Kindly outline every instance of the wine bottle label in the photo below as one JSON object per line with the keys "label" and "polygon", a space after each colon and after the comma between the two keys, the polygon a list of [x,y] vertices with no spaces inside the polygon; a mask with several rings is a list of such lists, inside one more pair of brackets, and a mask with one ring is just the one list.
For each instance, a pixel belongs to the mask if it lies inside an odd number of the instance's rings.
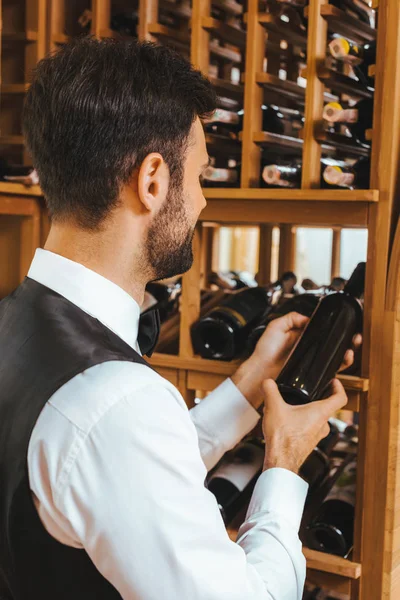
{"label": "wine bottle label", "polygon": [[253,444],[247,443],[242,446],[236,453],[232,462],[223,463],[213,474],[210,478],[209,482],[216,478],[221,478],[226,480],[233,484],[241,493],[249,483],[262,468],[264,461],[264,452],[262,448]]}
{"label": "wine bottle label", "polygon": [[355,460],[347,465],[339,477],[330,493],[326,496],[325,502],[332,500],[339,500],[351,505],[351,506],[355,506],[356,494],[356,482],[357,464]]}
{"label": "wine bottle label", "polygon": [[237,113],[219,108],[217,108],[211,117],[204,119],[204,123],[223,123],[228,124],[235,125],[239,124],[240,118]]}
{"label": "wine bottle label", "polygon": [[340,60],[354,64],[359,64],[362,62],[361,53],[361,49],[356,45],[351,43],[345,38],[340,37],[332,40],[329,44],[329,50],[331,54],[335,59]]}
{"label": "wine bottle label", "polygon": [[350,171],[351,172],[345,172],[341,167],[337,166],[327,166],[323,173],[323,178],[326,183],[330,185],[334,185],[344,187],[352,187],[355,182],[355,173]]}
{"label": "wine bottle label", "polygon": [[238,181],[238,174],[237,170],[231,169],[226,169],[211,167],[207,167],[203,173],[203,179],[207,181],[213,181],[235,183]]}

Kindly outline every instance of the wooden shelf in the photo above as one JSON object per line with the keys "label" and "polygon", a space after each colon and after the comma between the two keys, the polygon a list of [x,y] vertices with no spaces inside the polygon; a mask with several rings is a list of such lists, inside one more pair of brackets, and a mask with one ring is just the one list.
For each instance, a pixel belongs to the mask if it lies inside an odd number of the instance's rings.
{"label": "wooden shelf", "polygon": [[29,88],[29,84],[27,83],[23,83],[19,84],[2,84],[0,87],[0,91],[1,95],[14,95],[25,94]]}
{"label": "wooden shelf", "polygon": [[344,135],[328,132],[318,129],[315,135],[315,139],[326,146],[337,150],[350,157],[370,157],[370,148],[360,145],[356,145],[353,139]]}
{"label": "wooden shelf", "polygon": [[23,32],[3,32],[1,36],[2,43],[24,43],[26,44],[38,41],[38,32],[36,31],[28,30]]}
{"label": "wooden shelf", "polygon": [[294,82],[281,79],[278,77],[264,72],[256,73],[256,80],[257,84],[266,89],[280,94],[284,97],[294,101],[302,105],[305,103],[305,89]]}
{"label": "wooden shelf", "polygon": [[216,57],[225,62],[229,63],[233,63],[240,64],[242,61],[242,57],[240,53],[230,48],[220,46],[216,40],[210,41],[209,48],[210,54]]}
{"label": "wooden shelf", "polygon": [[262,201],[275,200],[297,202],[311,201],[312,202],[369,202],[378,202],[380,193],[376,190],[338,190],[316,189],[305,190],[303,189],[290,189],[284,188],[280,189],[258,188],[204,188],[203,192],[206,199],[231,199],[254,200]]}
{"label": "wooden shelf", "polygon": [[20,196],[25,196],[23,195],[32,196],[43,197],[43,193],[39,185],[25,186],[19,183],[5,182],[0,181],[0,193]]}
{"label": "wooden shelf", "polygon": [[[26,217],[36,215],[38,211],[38,203],[37,199],[26,197],[28,198],[17,197],[4,195],[0,195],[0,215],[7,216],[11,216]],[[0,183],[1,187],[3,184],[1,181]]]}
{"label": "wooden shelf", "polygon": [[[189,389],[211,391],[225,379],[234,374],[241,362],[237,360],[228,362],[203,359],[199,357],[189,358],[184,359],[177,356],[154,353],[149,362],[152,366],[167,369],[178,369],[187,371],[187,384]],[[349,400],[346,408],[355,412],[359,411],[361,403],[367,401],[364,392],[368,391],[369,385],[369,380],[364,378],[340,375],[338,377],[342,382],[348,395]]]}
{"label": "wooden shelf", "polygon": [[240,84],[234,84],[227,80],[218,78],[213,78],[211,77],[209,78],[212,83],[218,95],[224,97],[228,97],[234,100],[239,103],[243,101],[244,90],[244,86]]}
{"label": "wooden shelf", "polygon": [[[57,33],[53,33],[51,37],[51,41],[55,44],[60,44],[58,45],[67,44],[70,40],[71,38],[67,35],[63,33],[59,32]],[[107,35],[102,35],[102,37],[110,37]]]}
{"label": "wooden shelf", "polygon": [[[358,98],[373,98],[373,90],[367,88],[357,80],[337,72],[324,66],[320,66],[317,70],[318,77],[326,87],[335,91],[341,94],[346,94]],[[307,69],[305,69],[301,72],[303,77],[307,78]]]}
{"label": "wooden shelf", "polygon": [[163,25],[159,23],[153,23],[148,26],[149,33],[165,41],[174,41],[186,45],[190,48],[190,36],[189,32],[182,32]]}
{"label": "wooden shelf", "polygon": [[202,27],[211,33],[215,37],[223,41],[238,47],[244,49],[246,45],[246,32],[243,30],[211,17],[203,17],[202,22]]}
{"label": "wooden shelf", "polygon": [[375,41],[376,39],[377,32],[367,24],[332,5],[328,4],[323,4],[321,7],[321,15],[328,21],[328,28],[332,31],[356,42],[362,44]]}
{"label": "wooden shelf", "polygon": [[375,78],[376,74],[376,65],[374,64],[372,65],[370,65],[368,69],[368,73],[369,77],[374,78]]}
{"label": "wooden shelf", "polygon": [[277,35],[291,43],[298,45],[303,48],[307,48],[307,33],[297,26],[292,26],[290,22],[288,23],[280,19],[280,17],[267,13],[259,13],[258,19],[260,24],[268,31]]}
{"label": "wooden shelf", "polygon": [[253,141],[257,144],[261,146],[266,146],[270,149],[278,148],[282,152],[287,151],[291,154],[296,153],[301,154],[303,145],[303,140],[300,138],[296,138],[274,133],[268,132],[258,132],[253,134]]}
{"label": "wooden shelf", "polygon": [[10,145],[19,146],[23,146],[24,144],[24,137],[21,135],[3,135],[5,136],[0,136],[0,146]]}
{"label": "wooden shelf", "polygon": [[373,129],[369,129],[367,130],[366,131],[365,136],[367,140],[372,142],[373,138]]}

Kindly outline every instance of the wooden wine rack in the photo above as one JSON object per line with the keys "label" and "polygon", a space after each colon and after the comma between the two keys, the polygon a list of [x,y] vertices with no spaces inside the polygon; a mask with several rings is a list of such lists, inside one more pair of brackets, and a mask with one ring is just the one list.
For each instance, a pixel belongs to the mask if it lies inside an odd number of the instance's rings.
{"label": "wooden wine rack", "polygon": [[[247,0],[244,35],[211,16],[211,0],[193,0],[191,15],[183,4],[179,31],[159,23],[159,8],[173,4],[167,0],[139,0],[139,39],[170,43],[191,57],[192,62],[207,75],[211,60],[217,61],[222,70],[236,65],[243,74],[237,86],[219,76],[212,78],[220,95],[226,94],[245,109],[241,146],[241,187],[236,189],[204,189],[208,203],[194,237],[194,266],[183,278],[179,356],[155,354],[150,363],[179,388],[189,406],[193,405],[195,389],[209,391],[233,373],[238,364],[204,360],[194,355],[189,332],[200,311],[200,285],[213,243],[204,222],[223,224],[256,224],[260,226],[260,283],[268,282],[270,275],[272,225],[281,225],[281,254],[288,269],[294,259],[292,225],[348,226],[369,228],[362,377],[341,377],[349,396],[349,408],[360,413],[360,443],[354,553],[351,561],[305,549],[308,578],[317,584],[350,595],[352,600],[397,600],[400,596],[400,459],[399,455],[400,323],[400,230],[397,235],[400,135],[400,0],[375,0],[380,18],[377,32],[340,12],[325,0],[310,0],[307,8],[308,34],[287,26],[270,15],[259,12],[259,0]],[[92,10],[91,33],[98,37],[111,36],[110,17],[114,5],[133,11],[133,2],[112,0],[82,0],[72,3],[67,0],[0,0],[3,16],[0,102],[1,106],[0,152],[28,162],[19,125],[21,101],[29,83],[29,70],[48,50],[54,50],[77,33],[76,20],[84,10]],[[335,153],[337,141],[319,132],[326,87],[365,98],[366,90],[324,67],[328,30],[346,35],[360,43],[377,39],[377,62],[372,72],[375,78],[375,104],[372,135],[371,189],[348,191],[319,190],[321,155]],[[13,290],[25,275],[36,247],[44,244],[49,228],[40,188],[0,183],[0,298]],[[262,147],[285,148],[303,157],[302,189],[290,190],[259,189]],[[261,107],[266,93],[304,107],[305,123],[301,139],[278,136],[261,131]],[[265,74],[263,66],[264,56],[283,39],[289,42],[283,53],[291,56],[298,47],[307,50],[306,89],[298,85],[295,67],[284,82],[279,77],[279,61],[271,57]],[[218,0],[217,7],[229,6],[230,14],[239,15],[244,9],[233,0]]]}

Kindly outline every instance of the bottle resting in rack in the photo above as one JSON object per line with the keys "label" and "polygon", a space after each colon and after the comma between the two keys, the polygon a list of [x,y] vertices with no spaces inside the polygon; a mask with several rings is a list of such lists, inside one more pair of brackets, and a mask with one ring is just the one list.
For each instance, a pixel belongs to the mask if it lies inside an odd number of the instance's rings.
{"label": "bottle resting in rack", "polygon": [[241,355],[244,350],[245,341],[250,331],[262,320],[269,309],[269,294],[263,287],[253,287],[240,290],[231,294],[218,306],[213,309],[206,315],[193,324],[191,331],[193,346],[196,353],[205,358],[224,360],[230,360]]}
{"label": "bottle resting in rack", "polygon": [[373,99],[366,99],[360,101],[353,107],[345,109],[340,103],[332,102],[324,106],[323,113],[323,119],[329,123],[346,123],[352,135],[357,142],[368,145],[372,142],[366,138],[366,131],[372,128],[373,114]]}
{"label": "bottle resting in rack", "polygon": [[354,457],[344,468],[332,489],[325,499],[312,523],[309,525],[307,533],[307,545],[312,549],[341,556],[346,557],[352,548],[353,544],[356,490],[356,481],[357,463]]}
{"label": "bottle resting in rack", "polygon": [[351,64],[356,75],[364,85],[374,87],[374,81],[369,75],[368,71],[370,66],[376,63],[376,43],[367,44],[360,46],[342,37],[337,37],[332,39],[328,46],[331,55],[337,60]]}
{"label": "bottle resting in rack", "polygon": [[201,178],[203,187],[238,187],[240,180],[240,165],[224,168],[212,166],[207,167],[203,173]]}
{"label": "bottle resting in rack", "polygon": [[334,292],[323,297],[320,301],[307,326],[287,362],[276,380],[281,393],[286,402],[290,404],[303,404],[323,398],[329,385],[336,374],[343,360],[345,353],[351,346],[353,336],[362,331],[363,314],[359,298],[363,295],[365,276],[365,263],[359,263],[347,284],[343,292]]}
{"label": "bottle resting in rack", "polygon": [[235,449],[225,455],[221,462],[213,472],[207,481],[207,486],[210,492],[214,494],[218,503],[224,523],[228,524],[250,499],[256,481],[262,470],[265,455],[265,451],[263,442],[255,438],[241,442]]}
{"label": "bottle resting in rack", "polygon": [[361,189],[369,189],[370,173],[370,158],[362,157],[353,166],[343,166],[335,165],[326,167],[323,173],[323,177],[325,182],[330,185],[352,189],[354,188]]}

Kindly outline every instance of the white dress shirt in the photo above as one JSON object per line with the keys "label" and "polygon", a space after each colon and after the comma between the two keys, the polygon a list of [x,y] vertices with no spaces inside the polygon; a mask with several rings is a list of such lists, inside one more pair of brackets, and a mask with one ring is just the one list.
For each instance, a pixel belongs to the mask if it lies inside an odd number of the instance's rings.
{"label": "white dress shirt", "polygon": [[[229,539],[214,496],[203,486],[207,472],[255,426],[259,416],[229,378],[189,412],[181,395],[173,385],[145,365],[112,360],[92,367],[65,383],[49,400],[42,411],[31,436],[28,453],[28,465],[30,485],[38,512],[46,530],[60,542],[86,551],[96,567],[126,600],[301,600],[305,576],[305,562],[297,535],[308,487],[298,476],[284,469],[273,469],[263,472],[256,485],[245,521],[240,528],[236,544]],[[77,263],[45,250],[37,249],[28,276],[60,294],[97,319],[137,350],[139,306],[127,293],[109,280]]]}

